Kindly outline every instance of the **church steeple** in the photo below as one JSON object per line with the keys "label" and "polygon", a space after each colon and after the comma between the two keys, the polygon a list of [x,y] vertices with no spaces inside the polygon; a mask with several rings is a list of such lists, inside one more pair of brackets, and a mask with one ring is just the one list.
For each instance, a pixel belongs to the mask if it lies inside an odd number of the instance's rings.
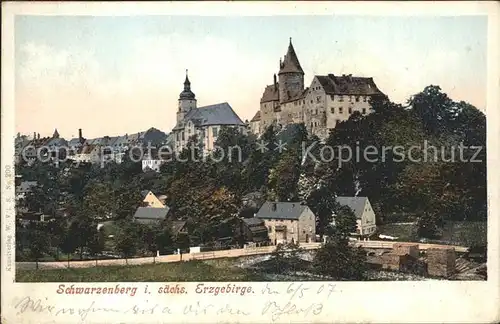
{"label": "church steeple", "polygon": [[53,134],[52,138],[59,138],[59,132],[58,134],[57,128],[56,128]]}
{"label": "church steeple", "polygon": [[197,104],[196,100],[195,95],[191,90],[191,83],[188,76],[188,71],[186,68],[186,74],[184,84],[184,90],[180,94],[178,102],[177,121],[179,124],[183,121],[185,117],[191,110],[196,108]]}
{"label": "church steeple", "polygon": [[188,77],[188,71],[186,68],[186,75],[184,83],[184,89],[181,93],[179,99],[179,100],[183,100],[185,99],[190,100],[194,100],[195,99],[195,95],[191,90],[191,84]]}
{"label": "church steeple", "polygon": [[188,69],[186,69],[186,75],[184,83],[184,90],[190,90],[190,84],[191,84],[188,77]]}

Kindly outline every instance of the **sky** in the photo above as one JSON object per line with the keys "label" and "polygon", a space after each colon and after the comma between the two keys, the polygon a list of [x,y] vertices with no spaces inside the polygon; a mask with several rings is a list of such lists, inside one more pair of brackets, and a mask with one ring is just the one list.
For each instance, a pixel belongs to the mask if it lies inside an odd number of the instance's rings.
{"label": "sky", "polygon": [[273,16],[257,17],[235,16],[148,16],[15,16],[15,87],[16,131],[25,134],[40,133],[42,137],[51,135],[56,127],[63,138],[77,137],[79,127],[83,130],[83,136],[88,138],[129,134],[154,127],[169,133],[176,122],[177,101],[182,90],[186,68],[199,106],[228,102],[243,120],[251,119],[259,108],[259,102],[265,86],[272,83],[274,73],[278,72],[279,60],[286,54],[290,36],[305,74],[305,85],[309,86],[314,75],[339,74],[372,77],[379,88],[395,102],[402,103],[428,85],[438,85],[454,100],[464,100],[484,111],[486,105],[487,45],[487,16],[406,16],[402,17],[362,16]]}

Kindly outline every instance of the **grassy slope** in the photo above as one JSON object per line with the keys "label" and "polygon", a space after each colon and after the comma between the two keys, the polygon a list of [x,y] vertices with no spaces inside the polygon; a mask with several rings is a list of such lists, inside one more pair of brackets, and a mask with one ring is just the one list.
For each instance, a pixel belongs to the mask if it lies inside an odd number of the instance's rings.
{"label": "grassy slope", "polygon": [[[486,244],[487,240],[487,222],[457,222],[446,222],[444,228],[442,237],[438,240],[444,243],[451,244],[469,246]],[[379,233],[399,237],[399,241],[418,241],[416,233],[416,224],[411,224],[405,223],[403,224],[394,223],[390,224],[386,224],[379,227]]]}
{"label": "grassy slope", "polygon": [[196,261],[191,261],[179,263],[169,263],[127,266],[114,266],[73,269],[35,270],[20,270],[16,271],[16,282],[112,282],[129,281],[140,282],[153,281],[157,282],[188,281],[257,281],[262,279],[259,276],[248,270],[232,267],[228,267],[228,261],[224,260],[214,260],[210,262]]}

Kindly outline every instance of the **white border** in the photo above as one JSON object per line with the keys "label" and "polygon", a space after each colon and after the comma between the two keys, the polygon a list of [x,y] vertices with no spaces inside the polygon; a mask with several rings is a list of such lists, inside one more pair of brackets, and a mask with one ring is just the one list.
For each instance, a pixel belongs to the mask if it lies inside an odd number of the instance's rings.
{"label": "white border", "polygon": [[[284,306],[289,300],[300,308],[306,308],[313,303],[323,303],[323,310],[319,315],[307,314],[283,315],[274,322],[318,323],[323,322],[346,322],[421,323],[427,322],[458,323],[470,322],[483,323],[499,321],[499,233],[500,195],[498,185],[499,146],[497,141],[500,137],[499,112],[500,39],[499,6],[496,2],[318,2],[195,3],[185,3],[59,3],[2,3],[2,92],[1,131],[2,149],[1,160],[3,176],[2,181],[2,323],[74,323],[83,321],[80,313],[51,315],[46,312],[25,312],[21,314],[13,306],[20,297],[29,296],[35,300],[39,297],[42,304],[63,307],[88,308],[94,301],[93,308],[104,307],[122,310],[137,305],[142,308],[159,303],[154,315],[134,315],[130,312],[126,313],[88,312],[85,322],[99,323],[110,322],[137,323],[169,322],[210,323],[215,322],[268,323],[272,321],[269,313],[262,315],[263,305],[270,300]],[[291,283],[271,283],[272,290],[280,291],[278,295],[260,294],[266,283],[249,283],[256,293],[244,296],[230,296],[220,295],[215,297],[194,294],[196,283],[185,284],[190,294],[161,296],[155,297],[138,294],[134,297],[100,297],[68,296],[55,294],[58,284],[28,284],[14,283],[14,273],[6,271],[7,265],[14,261],[14,250],[11,259],[7,258],[7,235],[14,235],[13,189],[14,88],[14,14],[41,15],[141,15],[150,14],[161,15],[332,15],[488,15],[488,80],[487,117],[489,223],[488,230],[488,282],[359,282],[337,283],[333,294],[327,299],[326,289],[320,294],[315,293],[323,283],[303,283],[304,287],[309,287],[302,298],[286,293]],[[215,305],[204,315],[183,315],[183,307],[197,302]],[[250,313],[249,315],[232,315],[218,310],[227,306],[234,312],[238,309]],[[166,306],[171,307],[175,314],[162,316],[161,311]],[[160,288],[161,283],[149,283],[149,290]],[[88,283],[80,286],[92,287],[104,285]],[[146,284],[135,283],[140,292]],[[7,170],[10,166],[11,170],[10,177]]]}

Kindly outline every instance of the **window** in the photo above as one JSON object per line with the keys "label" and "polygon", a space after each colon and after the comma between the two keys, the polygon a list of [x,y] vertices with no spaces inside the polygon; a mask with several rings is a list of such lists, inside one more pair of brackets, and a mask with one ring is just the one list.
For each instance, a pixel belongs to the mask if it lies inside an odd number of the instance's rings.
{"label": "window", "polygon": [[317,99],[318,104],[321,100],[321,98],[319,95],[317,98]]}
{"label": "window", "polygon": [[363,98],[364,103],[365,102],[367,102],[367,98],[365,95]]}
{"label": "window", "polygon": [[315,112],[316,116],[318,113],[318,109],[316,109]]}
{"label": "window", "polygon": [[181,132],[181,140],[184,141],[185,140],[184,133],[185,132]]}
{"label": "window", "polygon": [[351,113],[352,115],[352,111],[353,111],[352,107],[349,107],[348,111],[350,115]]}
{"label": "window", "polygon": [[340,119],[336,119],[336,125],[340,123]]}
{"label": "window", "polygon": [[332,106],[331,111],[331,113],[334,114],[335,112],[335,110]]}
{"label": "window", "polygon": [[290,231],[293,235],[294,233],[294,229],[295,228],[291,227]]}
{"label": "window", "polygon": [[216,127],[212,127],[212,129],[213,137],[217,137],[218,135],[218,128]]}
{"label": "window", "polygon": [[349,96],[348,100],[350,101],[348,102],[352,102],[352,96]]}
{"label": "window", "polygon": [[313,100],[311,100],[310,103],[313,103]]}
{"label": "window", "polygon": [[360,100],[359,96],[356,96],[356,102],[359,102],[359,98]]}
{"label": "window", "polygon": [[311,122],[311,129],[313,126],[313,122]]}
{"label": "window", "polygon": [[339,107],[339,113],[342,114],[343,114],[343,107]]}
{"label": "window", "polygon": [[366,114],[366,108],[363,108],[362,110],[362,114]]}
{"label": "window", "polygon": [[309,232],[312,233],[312,226],[309,226]]}
{"label": "window", "polygon": [[339,102],[343,102],[344,100],[343,95],[340,95],[339,98]]}

